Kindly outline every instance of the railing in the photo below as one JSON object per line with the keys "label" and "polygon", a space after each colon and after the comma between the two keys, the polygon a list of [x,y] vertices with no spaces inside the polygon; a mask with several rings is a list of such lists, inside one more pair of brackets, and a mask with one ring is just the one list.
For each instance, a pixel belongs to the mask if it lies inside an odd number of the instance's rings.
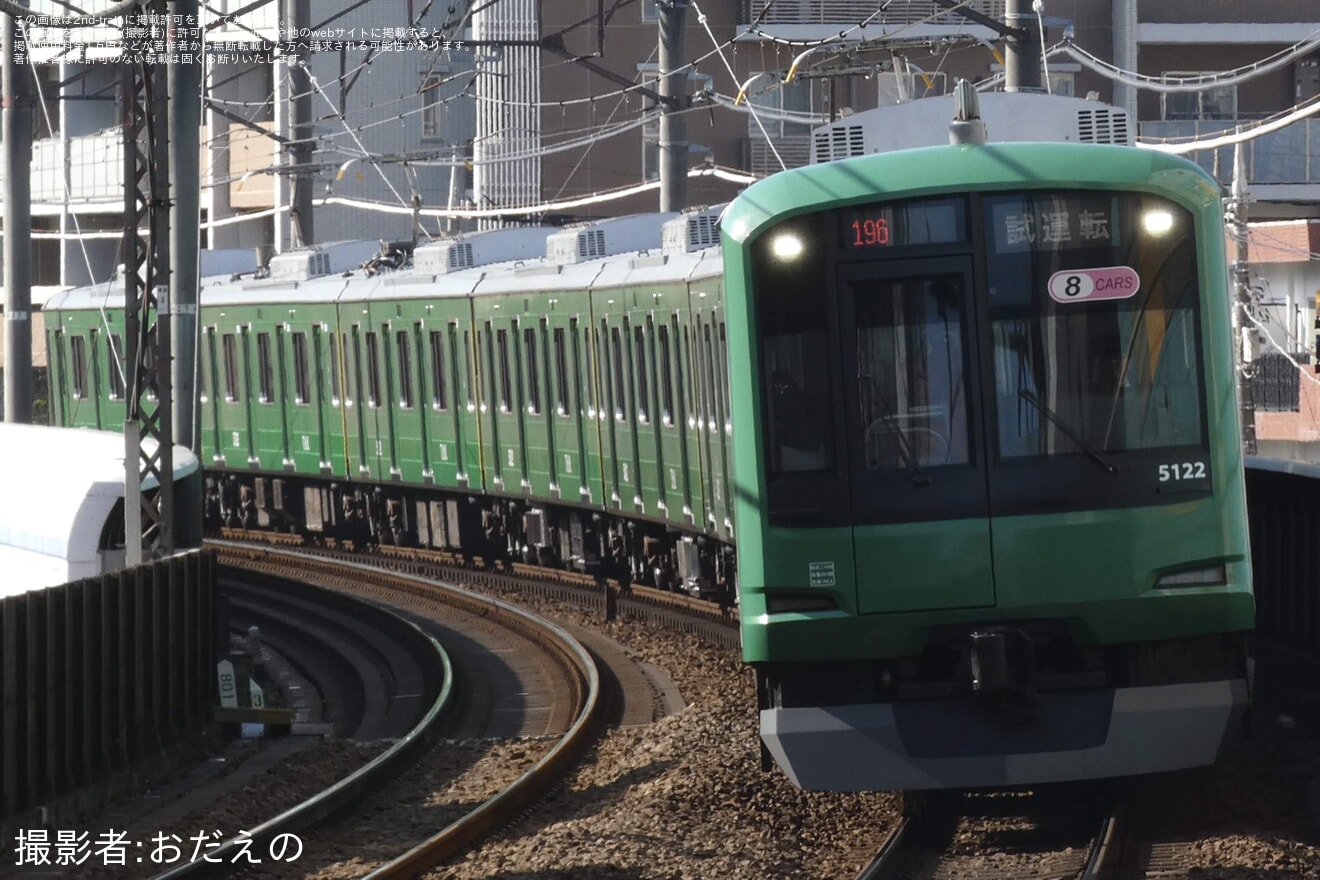
{"label": "railing", "polygon": [[[857,24],[874,15],[873,24],[911,24],[921,22],[956,25],[967,24],[967,19],[930,0],[893,0],[877,15],[880,4],[872,0],[753,0],[743,0],[740,19],[741,24]],[[966,7],[1001,21],[1004,16],[1005,0],[975,0]]]}
{"label": "railing", "polygon": [[[73,823],[80,813],[154,780],[169,763],[163,758],[187,748],[210,723],[215,635],[215,565],[213,551],[196,550],[132,569],[0,599],[0,839],[12,840],[16,829]],[[44,822],[36,815],[39,807],[47,811]]]}
{"label": "railing", "polygon": [[1267,459],[1250,459],[1246,481],[1258,630],[1277,642],[1313,657],[1320,657],[1320,595],[1315,587],[1320,577],[1320,543],[1314,539],[1320,526],[1320,466]]}
{"label": "railing", "polygon": [[[1304,119],[1279,130],[1248,141],[1243,145],[1248,184],[1299,184],[1320,182],[1320,120]],[[1139,123],[1139,136],[1142,140],[1204,138],[1232,132],[1240,125],[1254,124],[1255,120],[1203,120],[1199,121],[1153,121]],[[1200,150],[1187,155],[1227,186],[1232,182],[1234,148],[1230,146],[1211,150]]]}

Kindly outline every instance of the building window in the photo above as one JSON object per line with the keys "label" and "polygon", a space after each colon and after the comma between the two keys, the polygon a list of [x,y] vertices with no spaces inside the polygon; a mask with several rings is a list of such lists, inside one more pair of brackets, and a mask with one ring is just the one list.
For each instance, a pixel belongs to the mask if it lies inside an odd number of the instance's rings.
{"label": "building window", "polygon": [[[1235,85],[1223,85],[1196,92],[1165,93],[1161,95],[1162,118],[1169,121],[1186,120],[1231,120],[1237,118],[1237,90]],[[1173,78],[1182,78],[1200,76],[1213,76],[1213,73],[1206,73],[1179,71],[1169,71],[1164,75]]]}
{"label": "building window", "polygon": [[295,404],[307,405],[310,401],[310,376],[307,343],[307,336],[305,332],[292,333],[292,346],[294,361],[295,395]]}
{"label": "building window", "polygon": [[432,72],[423,77],[420,89],[422,100],[422,137],[428,139],[442,139],[442,122],[444,102],[442,91],[444,76],[439,73]]}
{"label": "building window", "polygon": [[659,13],[657,5],[657,0],[642,0],[641,4],[641,20],[644,22],[658,22],[659,18]]}
{"label": "building window", "polygon": [[796,79],[788,83],[779,82],[774,74],[768,73],[755,79],[749,88],[747,100],[757,113],[748,114],[748,131],[751,138],[802,137],[810,134],[813,122],[805,117],[803,122],[790,121],[783,118],[783,114],[810,114],[812,110],[812,81],[807,79]]}

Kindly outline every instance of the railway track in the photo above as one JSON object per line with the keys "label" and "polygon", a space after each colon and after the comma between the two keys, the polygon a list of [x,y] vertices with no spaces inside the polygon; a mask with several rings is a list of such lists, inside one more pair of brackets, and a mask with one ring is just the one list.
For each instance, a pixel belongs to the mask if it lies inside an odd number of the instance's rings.
{"label": "railway track", "polygon": [[1037,793],[951,794],[922,800],[923,809],[903,817],[893,827],[872,861],[857,875],[857,880],[1096,880],[1119,876],[1121,857],[1122,805],[1082,786],[1065,786]]}

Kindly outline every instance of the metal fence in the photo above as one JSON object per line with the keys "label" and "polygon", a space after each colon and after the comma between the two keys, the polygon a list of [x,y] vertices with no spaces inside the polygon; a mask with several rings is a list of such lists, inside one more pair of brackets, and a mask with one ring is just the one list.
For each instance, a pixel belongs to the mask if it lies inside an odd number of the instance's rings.
{"label": "metal fence", "polygon": [[1320,539],[1320,465],[1254,458],[1246,472],[1253,574],[1257,614],[1257,629],[1272,640],[1311,656],[1320,657]]}
{"label": "metal fence", "polygon": [[46,823],[98,805],[109,796],[130,791],[157,774],[162,756],[196,741],[211,719],[215,633],[215,560],[212,551],[196,550],[133,569],[0,599],[0,831],[9,832],[30,820],[38,827],[37,809],[46,808]]}

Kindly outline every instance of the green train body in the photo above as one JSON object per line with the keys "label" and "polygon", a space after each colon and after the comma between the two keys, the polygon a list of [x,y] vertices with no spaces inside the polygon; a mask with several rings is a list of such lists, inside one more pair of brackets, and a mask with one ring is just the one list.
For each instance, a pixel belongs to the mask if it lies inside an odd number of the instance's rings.
{"label": "green train body", "polygon": [[[600,249],[601,229],[512,233],[503,258],[463,265],[458,242],[395,272],[206,281],[199,310],[200,437],[208,473],[207,522],[539,561],[741,603],[744,658],[756,670],[764,755],[808,789],[911,789],[1000,785],[1131,774],[1210,762],[1228,739],[1247,699],[1245,639],[1253,620],[1218,185],[1187,161],[1130,148],[1030,144],[916,149],[790,171],[752,186],[724,212],[720,251],[712,212],[686,217],[659,237],[661,218],[628,218],[644,244]],[[57,423],[117,429],[123,424],[122,293],[95,288],[62,293],[46,306]],[[1164,236],[1145,240],[1145,216],[1167,214]]]}
{"label": "green train body", "polygon": [[735,432],[734,477],[744,658],[757,669],[762,738],[770,755],[800,786],[821,789],[913,789],[1020,784],[1133,774],[1211,763],[1234,732],[1247,698],[1245,634],[1254,624],[1243,471],[1237,423],[1220,188],[1185,159],[1127,147],[1067,144],[951,145],[888,153],[785,172],[753,185],[731,203],[722,221]]}
{"label": "green train body", "polygon": [[[734,602],[733,522],[728,487],[731,444],[721,273],[714,212],[682,218],[673,215],[626,218],[585,231],[517,230],[484,234],[488,262],[469,265],[420,249],[412,267],[402,271],[293,277],[207,279],[202,286],[199,319],[200,436],[208,477],[208,524],[282,529],[357,541],[456,549],[471,555],[565,565],[625,580]],[[122,428],[122,289],[99,287],[61,293],[46,306],[60,425]],[[673,247],[660,248],[663,221],[677,222]],[[615,234],[630,250],[618,255],[606,239]]]}

